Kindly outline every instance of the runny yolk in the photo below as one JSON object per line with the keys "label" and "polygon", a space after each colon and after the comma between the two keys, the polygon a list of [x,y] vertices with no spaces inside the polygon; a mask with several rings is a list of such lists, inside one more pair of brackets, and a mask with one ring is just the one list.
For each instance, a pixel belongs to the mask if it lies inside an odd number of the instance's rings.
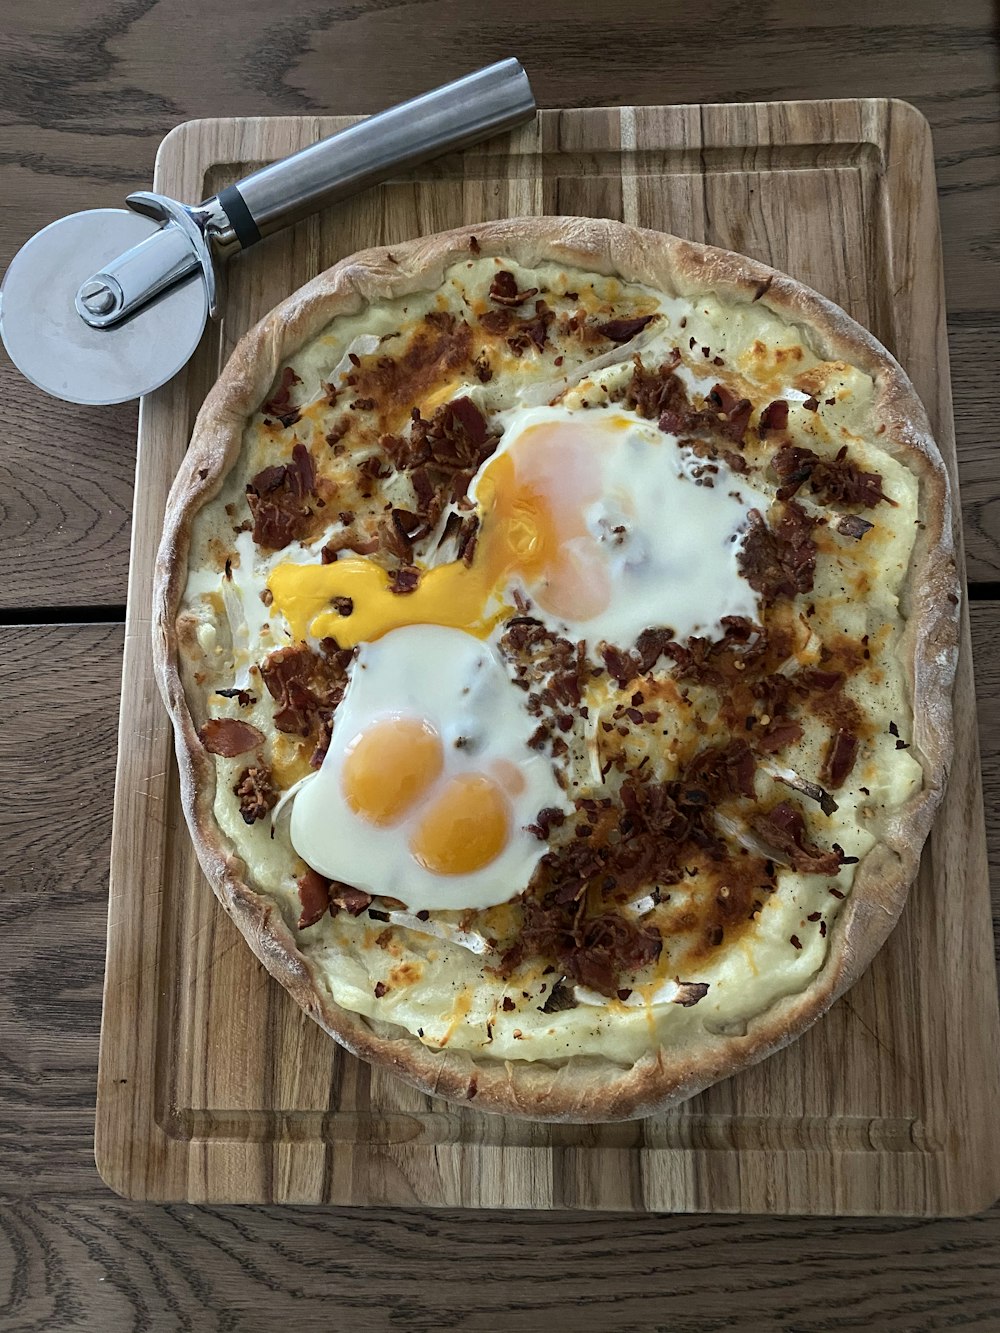
{"label": "runny yolk", "polygon": [[418,863],[434,874],[455,875],[472,873],[493,861],[505,847],[509,833],[510,817],[507,801],[502,791],[489,777],[478,773],[466,773],[450,780],[428,806],[411,840],[411,850]]}
{"label": "runny yolk", "polygon": [[[295,639],[334,637],[343,648],[374,640],[391,630],[411,623],[455,627],[483,638],[514,609],[504,601],[510,584],[521,582],[542,608],[571,621],[591,619],[609,604],[612,584],[598,541],[586,528],[585,508],[601,496],[601,473],[592,460],[599,455],[602,432],[587,424],[552,422],[528,427],[513,449],[492,459],[479,477],[476,499],[483,516],[471,568],[459,560],[423,571],[417,590],[402,596],[391,591],[387,569],[366,558],[346,557],[327,565],[284,562],[273,569],[268,582],[275,610],[283,614]],[[350,598],[354,609],[346,617],[329,608],[335,596]]]}
{"label": "runny yolk", "polygon": [[440,737],[426,722],[404,718],[391,718],[375,723],[360,734],[347,749],[342,767],[341,780],[346,803],[358,815],[374,825],[384,827],[397,823],[415,803],[422,798],[441,773],[444,761]]}

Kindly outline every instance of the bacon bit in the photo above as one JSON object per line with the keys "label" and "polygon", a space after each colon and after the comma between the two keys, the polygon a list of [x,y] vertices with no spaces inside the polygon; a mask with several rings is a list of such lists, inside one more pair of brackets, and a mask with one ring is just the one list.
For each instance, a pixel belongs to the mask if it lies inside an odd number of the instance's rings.
{"label": "bacon bit", "polygon": [[678,991],[672,1002],[685,1007],[692,1007],[705,997],[710,987],[708,983],[685,982],[677,981]]}
{"label": "bacon bit", "polygon": [[539,351],[544,350],[547,342],[548,330],[556,315],[541,299],[535,303],[535,316],[520,320],[515,330],[507,339],[507,345],[515,355],[522,356],[532,345]]}
{"label": "bacon bit", "polygon": [[409,563],[412,558],[412,544],[429,533],[430,527],[422,516],[401,508],[393,508],[388,518],[381,521],[379,527],[382,548],[400,560]]}
{"label": "bacon bit", "polygon": [[262,744],[265,738],[262,732],[247,722],[233,718],[215,718],[207,721],[198,731],[199,738],[207,752],[224,757],[235,757],[256,748]]}
{"label": "bacon bit", "polygon": [[633,972],[657,959],[662,949],[662,939],[652,928],[640,929],[618,914],[610,912],[582,921],[575,928],[563,908],[548,909],[530,899],[523,904],[524,923],[516,944],[502,956],[500,967],[506,975],[526,957],[542,956],[555,959],[558,968],[567,979],[613,997],[619,988],[618,977],[621,972]]}
{"label": "bacon bit", "polygon": [[827,933],[827,925],[825,920],[821,920],[819,927],[819,933],[821,938],[825,938]]}
{"label": "bacon bit", "polygon": [[276,418],[284,428],[288,428],[300,419],[299,409],[291,404],[290,397],[291,388],[302,381],[291,367],[287,366],[283,371],[279,385],[269,399],[263,403],[260,410],[264,416]]}
{"label": "bacon bit", "polygon": [[793,719],[774,719],[765,730],[757,733],[757,745],[759,749],[768,754],[774,754],[800,740],[803,734],[803,729],[800,723]]}
{"label": "bacon bit", "polygon": [[357,917],[371,905],[372,895],[355,887],[334,881],[331,887],[331,909],[335,907],[346,911],[353,917]]}
{"label": "bacon bit", "polygon": [[299,876],[297,882],[298,894],[302,910],[297,923],[299,930],[304,929],[316,924],[330,907],[330,882],[308,866],[303,874]]}
{"label": "bacon bit", "polygon": [[708,401],[718,408],[723,417],[719,427],[722,434],[739,445],[743,441],[752,411],[752,404],[748,398],[738,398],[723,384],[717,383],[708,395]]}
{"label": "bacon bit", "polygon": [[516,1008],[515,1000],[508,996],[504,996],[502,1002],[502,1009],[506,1012],[513,1012]]}
{"label": "bacon bit", "polygon": [[859,738],[847,729],[838,729],[830,743],[820,776],[823,783],[833,789],[841,787],[853,769],[859,748]]}
{"label": "bacon bit", "polygon": [[478,380],[482,383],[487,383],[493,378],[493,370],[485,349],[482,349],[473,362],[473,368]]}
{"label": "bacon bit", "polygon": [[342,417],[331,429],[325,436],[326,443],[331,447],[338,445],[341,440],[347,435],[351,427],[350,419],[346,417]]}
{"label": "bacon bit", "polygon": [[802,945],[797,935],[790,935],[790,942],[796,950],[802,950]]}
{"label": "bacon bit", "polygon": [[509,309],[486,310],[479,318],[479,324],[481,328],[491,335],[503,335],[508,331],[514,318],[513,314]]}
{"label": "bacon bit", "polygon": [[825,852],[807,841],[804,818],[800,809],[790,802],[783,801],[767,812],[754,813],[750,819],[751,826],[767,845],[789,862],[794,869],[803,873],[829,875],[836,874],[842,863],[841,854],[836,851]]}
{"label": "bacon bit", "polygon": [[666,650],[667,646],[673,639],[673,631],[665,627],[660,628],[647,628],[640,633],[635,647],[639,658],[639,669],[644,674],[650,672],[657,661]]}
{"label": "bacon bit", "polygon": [[238,799],[241,817],[247,825],[251,825],[258,820],[264,818],[277,802],[278,793],[273,783],[270,771],[265,765],[249,767],[242,772],[232,790]]}
{"label": "bacon bit", "polygon": [[779,399],[771,402],[761,413],[758,428],[758,433],[761,439],[765,439],[769,432],[783,430],[787,427],[789,411],[789,406],[786,400]]}
{"label": "bacon bit", "polygon": [[632,651],[623,651],[612,645],[602,644],[599,649],[602,658],[608,672],[617,682],[620,688],[625,689],[639,674],[640,661]]}
{"label": "bacon bit", "polygon": [[339,511],[338,516],[341,522],[345,526],[349,526],[355,522],[355,512],[348,510],[343,511]]}
{"label": "bacon bit", "polygon": [[629,341],[645,328],[656,317],[654,313],[648,315],[626,318],[617,318],[596,325],[596,331],[605,338],[617,343]]}
{"label": "bacon bit", "polygon": [[750,527],[737,560],[740,572],[770,606],[778,597],[792,597],[813,588],[817,548],[811,534],[818,522],[793,501],[785,504],[784,513],[774,530],[767,527],[758,509],[749,511]]}
{"label": "bacon bit", "polygon": [[260,665],[260,672],[266,688],[277,703],[274,715],[274,726],[282,732],[307,736],[326,718],[330,716],[342,698],[347,682],[346,669],[353,655],[353,651],[340,649],[334,639],[323,639],[323,656],[318,655],[304,645],[280,649],[268,656]]}
{"label": "bacon bit", "polygon": [[873,507],[883,501],[895,507],[895,503],[882,492],[882,475],[862,471],[855,463],[847,458],[847,446],[842,446],[833,459],[824,459],[807,448],[787,444],[779,450],[770,463],[781,484],[776,496],[782,500],[791,498],[803,484],[808,483],[811,491],[827,504],[844,503]]}
{"label": "bacon bit", "polygon": [[523,292],[518,290],[517,281],[513,273],[507,270],[501,270],[495,275],[489,291],[489,298],[498,305],[509,308],[516,308],[531,298],[537,295],[538,291],[537,287],[527,289]]}
{"label": "bacon bit", "polygon": [[331,599],[331,603],[334,608],[341,616],[345,617],[349,616],[353,613],[354,607],[353,599],[351,597],[342,595],[336,595]]}
{"label": "bacon bit", "polygon": [[390,572],[388,587],[391,592],[398,595],[406,595],[414,592],[419,585],[420,579],[420,569],[411,565],[404,565]]}
{"label": "bacon bit", "polygon": [[468,568],[472,565],[476,549],[479,525],[479,518],[475,515],[469,515],[461,521],[457,545],[457,556]]}
{"label": "bacon bit", "polygon": [[335,406],[339,395],[337,387],[332,382],[322,382],[321,386],[326,404],[331,407]]}
{"label": "bacon bit", "polygon": [[814,923],[820,920],[822,916],[822,912],[816,911],[807,916],[807,921]]}
{"label": "bacon bit", "polygon": [[244,689],[234,688],[218,688],[213,692],[218,696],[229,699],[236,699],[240,707],[246,707],[250,706],[256,702],[256,698],[248,691]]}
{"label": "bacon bit", "polygon": [[313,491],[315,480],[315,466],[311,455],[304,445],[298,442],[293,447],[291,463],[265,468],[251,479],[247,487],[247,499],[253,518],[253,540],[257,545],[274,550],[282,549],[292,541],[305,535],[312,513],[306,502]]}
{"label": "bacon bit", "polygon": [[836,530],[843,535],[858,540],[862,539],[875,525],[858,515],[846,514],[836,524]]}
{"label": "bacon bit", "polygon": [[377,405],[375,399],[370,397],[359,397],[349,404],[350,409],[356,411],[365,411],[369,412],[375,409]]}
{"label": "bacon bit", "polygon": [[699,751],[689,765],[685,773],[685,787],[690,788],[703,788],[706,798],[710,800],[726,795],[743,795],[751,798],[755,796],[754,779],[756,767],[753,755],[746,740],[739,738],[720,746],[712,747]]}
{"label": "bacon bit", "polygon": [[812,396],[810,396],[803,401],[802,406],[807,410],[813,412],[818,411],[819,403],[818,399]]}
{"label": "bacon bit", "polygon": [[384,982],[379,981],[374,988],[374,994],[376,998],[382,998],[387,993],[388,988]]}
{"label": "bacon bit", "polygon": [[552,828],[562,826],[566,820],[564,811],[556,807],[547,807],[539,810],[535,823],[526,826],[526,831],[531,833],[540,840],[544,841],[549,839]]}

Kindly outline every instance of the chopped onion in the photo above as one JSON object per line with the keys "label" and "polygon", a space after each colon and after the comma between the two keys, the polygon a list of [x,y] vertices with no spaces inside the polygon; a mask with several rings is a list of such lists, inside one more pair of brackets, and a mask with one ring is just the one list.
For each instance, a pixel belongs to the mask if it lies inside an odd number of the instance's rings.
{"label": "chopped onion", "polygon": [[652,894],[647,894],[625,905],[625,910],[633,913],[638,917],[642,917],[654,909],[659,899]]}
{"label": "chopped onion", "polygon": [[464,931],[448,922],[430,920],[423,920],[413,913],[391,910],[384,913],[390,924],[442,939],[466,949],[472,953],[481,955],[489,952],[489,946],[485,938],[477,933]]}
{"label": "chopped onion", "polygon": [[715,822],[722,832],[754,854],[762,857],[767,860],[780,859],[775,857],[774,852],[763,843],[752,831],[735,819],[716,811],[714,815]]}
{"label": "chopped onion", "polygon": [[518,395],[518,407],[528,407],[545,405],[574,387],[578,387],[592,374],[611,365],[626,363],[635,352],[643,349],[663,332],[653,323],[627,343],[618,345],[605,353],[568,369],[565,374],[555,379],[531,386]]}
{"label": "chopped onion", "polygon": [[330,374],[328,381],[336,386],[355,368],[350,358],[354,355],[359,357],[369,355],[376,351],[381,343],[381,339],[378,335],[362,334],[353,339],[345,350],[341,359]]}
{"label": "chopped onion", "polygon": [[774,779],[797,791],[818,803],[825,814],[830,815],[836,811],[838,807],[832,796],[819,785],[803,778],[793,770],[762,761],[759,766]]}

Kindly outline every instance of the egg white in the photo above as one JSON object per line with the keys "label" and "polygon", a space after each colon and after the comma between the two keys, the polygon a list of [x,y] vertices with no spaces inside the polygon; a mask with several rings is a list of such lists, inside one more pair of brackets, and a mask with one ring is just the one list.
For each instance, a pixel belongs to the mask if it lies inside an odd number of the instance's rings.
{"label": "egg white", "polygon": [[[494,647],[461,631],[428,625],[402,627],[361,648],[354,663],[348,689],[336,712],[330,747],[318,773],[297,793],[291,813],[290,838],[297,853],[318,872],[374,894],[397,897],[413,910],[486,908],[509,900],[523,890],[547,845],[527,830],[543,807],[571,810],[548,759],[527,745],[538,721],[529,716]],[[508,843],[495,859],[474,873],[459,875],[437,875],[417,863],[408,845],[424,809],[442,783],[461,773],[489,772],[496,761],[514,763],[525,784],[517,795],[508,795],[512,816]],[[441,779],[395,826],[378,828],[351,810],[343,794],[342,773],[346,752],[357,736],[377,722],[396,715],[428,722],[442,738],[445,760]]]}

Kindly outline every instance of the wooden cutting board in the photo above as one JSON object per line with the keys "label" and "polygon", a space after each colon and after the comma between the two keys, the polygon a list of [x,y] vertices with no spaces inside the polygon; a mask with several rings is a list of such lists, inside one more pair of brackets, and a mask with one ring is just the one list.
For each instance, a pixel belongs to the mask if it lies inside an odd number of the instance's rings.
{"label": "wooden cutting board", "polygon": [[[957,740],[950,787],[902,921],[864,979],[795,1046],[665,1115],[638,1122],[598,1126],[548,1125],[484,1115],[427,1097],[342,1052],[298,1009],[250,953],[201,877],[181,815],[170,729],[151,676],[149,615],[151,574],[166,494],[204,395],[241,333],[284,296],[324,267],[357,249],[487,218],[544,213],[604,215],[729,247],[782,268],[840,303],[893,350],[916,382],[955,480],[955,459],[934,168],[928,125],[914,109],[898,102],[862,101],[546,111],[527,129],[417,170],[272,238],[230,267],[224,321],[210,328],[187,370],[141,405],[112,858],[107,967],[97,1107],[96,1162],[107,1184],[127,1197],[214,1203],[272,1202],[925,1215],[978,1211],[1000,1195],[1000,1137],[995,1133],[1000,1045],[969,632],[964,618],[956,701]],[[199,201],[263,162],[291,153],[350,121],[288,118],[190,121],[168,135],[156,160],[155,188],[182,200]]]}

